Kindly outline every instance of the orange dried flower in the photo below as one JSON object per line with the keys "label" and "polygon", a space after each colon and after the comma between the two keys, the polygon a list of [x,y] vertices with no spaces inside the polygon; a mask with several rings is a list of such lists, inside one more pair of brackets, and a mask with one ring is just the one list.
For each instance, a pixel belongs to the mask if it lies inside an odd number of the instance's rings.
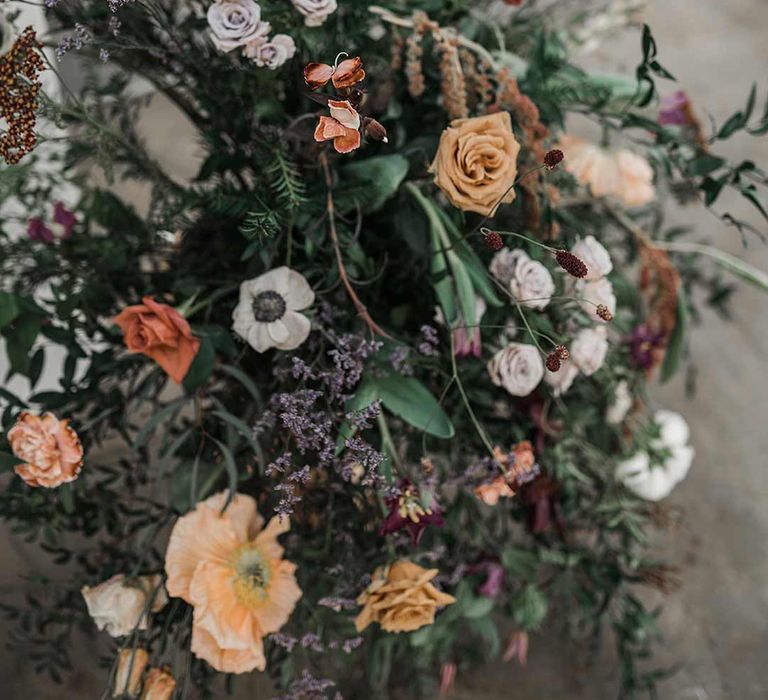
{"label": "orange dried flower", "polygon": [[331,112],[331,117],[321,116],[314,134],[315,141],[320,142],[332,140],[335,151],[343,154],[348,153],[358,148],[361,144],[360,125],[361,121],[358,113],[347,100],[339,101],[329,100],[328,104]]}
{"label": "orange dried flower", "polygon": [[304,70],[304,80],[312,90],[316,90],[331,81],[336,89],[341,90],[351,88],[364,79],[366,75],[360,56],[343,61],[335,66],[321,63],[308,63]]}

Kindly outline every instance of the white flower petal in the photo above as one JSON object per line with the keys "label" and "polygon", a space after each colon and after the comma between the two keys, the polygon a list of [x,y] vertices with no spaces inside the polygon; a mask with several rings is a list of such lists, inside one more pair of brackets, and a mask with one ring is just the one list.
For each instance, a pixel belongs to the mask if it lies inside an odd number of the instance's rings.
{"label": "white flower petal", "polygon": [[267,329],[268,324],[256,322],[248,329],[247,341],[257,352],[262,353],[274,346],[274,343],[271,338]]}
{"label": "white flower petal", "polygon": [[306,341],[311,329],[311,323],[307,317],[293,311],[288,311],[281,320],[288,331],[288,339],[275,346],[282,350],[292,350],[298,347]]}

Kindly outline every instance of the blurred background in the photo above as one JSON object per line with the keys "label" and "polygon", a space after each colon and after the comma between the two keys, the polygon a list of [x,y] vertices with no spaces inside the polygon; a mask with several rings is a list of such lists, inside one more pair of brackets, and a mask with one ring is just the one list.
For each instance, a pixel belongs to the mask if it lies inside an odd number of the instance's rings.
{"label": "blurred background", "polygon": [[[658,534],[658,551],[680,567],[681,589],[664,597],[660,627],[664,636],[655,662],[679,671],[659,687],[662,700],[747,700],[768,698],[768,438],[768,368],[768,297],[742,285],[734,298],[733,317],[728,323],[707,313],[691,336],[691,359],[696,371],[696,395],[687,398],[683,376],[652,391],[657,405],[681,412],[690,423],[697,456],[688,478],[667,501],[677,515],[674,526]],[[768,62],[768,0],[649,0],[644,16],[658,43],[660,62],[677,77],[679,85],[660,80],[662,95],[683,87],[688,93],[705,125],[709,114],[720,123],[744,103],[753,80],[764,100]],[[587,645],[566,641],[557,621],[548,618],[545,631],[531,636],[528,666],[498,663],[458,677],[456,700],[532,699],[563,700],[602,700],[615,696],[617,669],[608,636],[595,659]],[[76,668],[61,687],[34,675],[28,662],[4,647],[0,653],[0,696],[5,700],[40,700],[100,698],[107,674],[95,663],[104,638],[80,638],[72,654]],[[180,180],[194,176],[197,162],[193,130],[166,102],[155,98],[144,113],[144,129],[151,152]],[[696,240],[710,242],[768,271],[768,246],[755,238],[743,249],[739,233],[700,208],[672,208],[669,224],[692,224]],[[41,573],[57,575],[42,551],[12,536],[0,522],[0,594],[22,599],[28,577]],[[581,56],[584,67],[631,74],[640,56],[640,30],[630,29]],[[768,140],[739,137],[725,143],[721,154],[737,161],[749,159],[768,167]],[[237,697],[259,700],[272,697],[263,679],[254,674],[238,685]],[[766,229],[741,202],[724,200],[717,206]],[[147,205],[146,194],[132,185],[120,185],[141,208]],[[0,634],[6,640],[15,624],[0,617]],[[49,363],[47,381],[56,382],[54,363]],[[20,381],[8,387],[23,394],[26,389]],[[6,374],[0,358],[0,377]]]}

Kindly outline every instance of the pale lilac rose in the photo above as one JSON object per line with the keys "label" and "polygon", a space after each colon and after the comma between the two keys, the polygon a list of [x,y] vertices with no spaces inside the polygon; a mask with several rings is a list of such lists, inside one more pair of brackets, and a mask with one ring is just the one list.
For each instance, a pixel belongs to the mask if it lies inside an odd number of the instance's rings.
{"label": "pale lilac rose", "polygon": [[328,16],[334,13],[337,8],[337,0],[292,0],[292,3],[297,11],[301,13],[304,17],[305,25],[309,27],[316,27],[321,25],[327,20]]}
{"label": "pale lilac rose", "polygon": [[228,52],[242,46],[267,43],[267,37],[271,28],[269,23],[261,21],[261,7],[253,0],[218,0],[207,10],[207,17],[213,43],[221,51]]}
{"label": "pale lilac rose", "polygon": [[555,290],[555,286],[551,275],[547,268],[540,262],[532,259],[522,250],[519,255],[510,284],[510,290],[515,299],[523,306],[535,309],[542,309],[547,306]]}
{"label": "pale lilac rose", "polygon": [[556,372],[552,372],[547,369],[544,376],[544,381],[552,388],[554,396],[560,396],[564,394],[569,390],[579,373],[578,367],[571,361],[561,361],[561,368]]}
{"label": "pale lilac rose", "polygon": [[613,268],[612,262],[609,254],[605,247],[592,235],[589,235],[584,238],[579,240],[571,250],[572,253],[578,257],[586,264],[588,271],[585,279],[589,281],[596,280],[609,274]]}
{"label": "pale lilac rose", "polygon": [[592,281],[578,281],[576,287],[577,295],[582,299],[581,303],[582,307],[590,316],[594,321],[601,322],[605,322],[597,315],[596,310],[598,305],[604,305],[610,311],[611,315],[615,315],[617,303],[612,284],[607,278],[602,278]]}
{"label": "pale lilac rose", "polygon": [[508,286],[512,280],[519,256],[523,252],[519,249],[512,249],[505,247],[495,253],[489,265],[489,269],[493,276],[504,285]]}
{"label": "pale lilac rose", "polygon": [[633,398],[629,390],[629,386],[627,380],[622,380],[617,384],[613,401],[606,411],[606,423],[616,425],[622,423],[633,404]]}
{"label": "pale lilac rose", "polygon": [[244,50],[244,54],[248,57],[253,59],[257,66],[264,67],[274,70],[280,67],[293,57],[296,52],[296,46],[294,41],[290,36],[283,34],[277,34],[270,39],[267,43],[256,43],[247,45]]}
{"label": "pale lilac rose", "polygon": [[605,326],[597,326],[599,327],[582,329],[578,334],[570,346],[571,358],[578,369],[586,376],[590,376],[601,368],[605,360],[608,349],[607,332]]}
{"label": "pale lilac rose", "polygon": [[513,342],[493,356],[486,367],[493,383],[504,388],[511,395],[521,397],[527,396],[537,387],[544,375],[544,364],[539,351],[534,345]]}

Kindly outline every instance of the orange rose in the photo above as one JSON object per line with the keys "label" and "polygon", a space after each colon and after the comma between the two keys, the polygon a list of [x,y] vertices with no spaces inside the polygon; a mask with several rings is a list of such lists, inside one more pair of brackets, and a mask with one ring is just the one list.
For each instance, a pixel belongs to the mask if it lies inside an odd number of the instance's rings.
{"label": "orange rose", "polygon": [[175,382],[180,383],[187,373],[200,347],[200,340],[192,335],[188,322],[172,307],[155,301],[149,297],[143,297],[143,304],[126,307],[113,321],[123,330],[125,345],[130,352],[141,353],[153,359]]}
{"label": "orange rose", "polygon": [[356,601],[364,607],[354,622],[359,633],[373,622],[378,622],[383,630],[396,633],[412,631],[433,623],[437,608],[456,602],[454,597],[440,591],[429,582],[439,573],[436,569],[425,569],[404,558],[387,567],[380,567],[375,571],[372,582]]}
{"label": "orange rose", "polygon": [[487,216],[492,214],[500,203],[509,203],[515,199],[516,193],[512,187],[517,175],[517,158],[520,148],[512,130],[509,112],[498,112],[486,116],[454,120],[442,133],[437,153],[429,171],[435,175],[435,182],[443,191],[454,206],[463,210],[474,211]]}
{"label": "orange rose", "polygon": [[6,436],[15,456],[25,462],[15,466],[15,472],[30,486],[52,488],[74,480],[77,476],[83,464],[83,449],[77,434],[69,425],[69,420],[59,420],[52,412],[37,416],[23,411],[16,423]]}

